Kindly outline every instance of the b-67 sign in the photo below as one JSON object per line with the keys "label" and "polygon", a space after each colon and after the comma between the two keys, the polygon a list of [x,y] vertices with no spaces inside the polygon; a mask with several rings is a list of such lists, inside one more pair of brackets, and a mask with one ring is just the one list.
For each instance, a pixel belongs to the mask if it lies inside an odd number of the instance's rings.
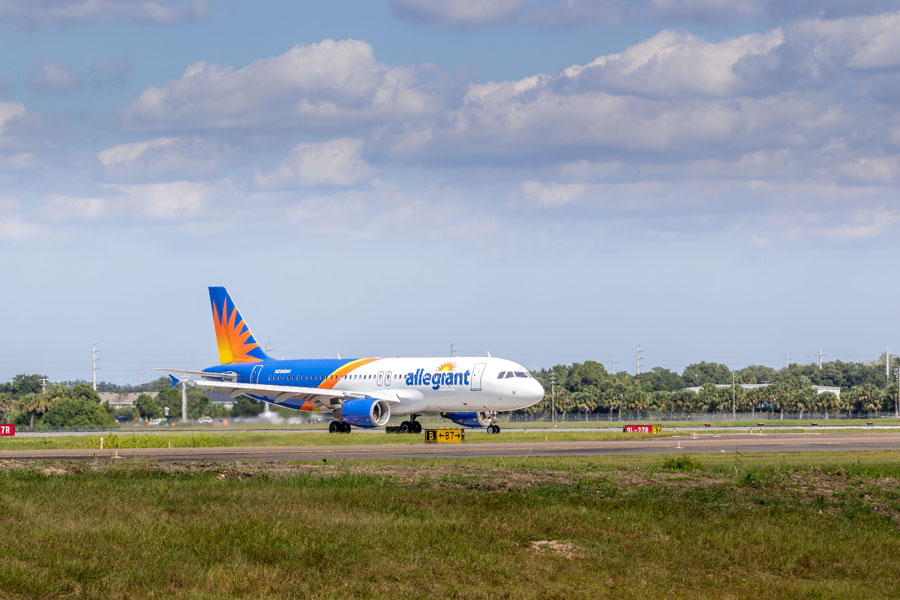
{"label": "b-67 sign", "polygon": [[0,424],[0,436],[15,436],[15,425],[9,424]]}
{"label": "b-67 sign", "polygon": [[425,429],[425,443],[462,443],[464,440],[464,429]]}

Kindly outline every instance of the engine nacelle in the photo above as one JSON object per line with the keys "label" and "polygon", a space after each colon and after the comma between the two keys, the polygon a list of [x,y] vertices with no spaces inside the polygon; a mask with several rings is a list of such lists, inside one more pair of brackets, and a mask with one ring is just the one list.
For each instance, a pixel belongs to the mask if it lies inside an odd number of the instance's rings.
{"label": "engine nacelle", "polygon": [[441,413],[441,416],[450,420],[459,425],[466,427],[485,427],[490,424],[490,419],[488,414],[484,412],[455,412],[453,413]]}
{"label": "engine nacelle", "polygon": [[335,412],[334,416],[354,426],[366,428],[382,427],[387,424],[390,417],[390,406],[388,402],[374,398],[362,398],[358,399],[351,399],[344,402],[340,410]]}

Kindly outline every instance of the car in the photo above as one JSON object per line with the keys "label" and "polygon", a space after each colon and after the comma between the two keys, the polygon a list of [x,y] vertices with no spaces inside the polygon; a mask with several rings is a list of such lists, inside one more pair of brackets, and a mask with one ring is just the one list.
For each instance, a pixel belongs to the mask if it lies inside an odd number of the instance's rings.
{"label": "car", "polygon": [[203,416],[198,419],[198,423],[201,424],[212,424],[214,421],[212,417],[207,416]]}

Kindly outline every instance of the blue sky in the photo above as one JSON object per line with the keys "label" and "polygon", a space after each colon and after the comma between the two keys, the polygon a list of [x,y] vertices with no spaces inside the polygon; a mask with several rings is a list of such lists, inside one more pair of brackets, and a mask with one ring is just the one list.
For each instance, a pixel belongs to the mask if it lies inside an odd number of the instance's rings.
{"label": "blue sky", "polygon": [[458,353],[502,355],[534,368],[593,359],[633,372],[635,344],[641,343],[644,369],[713,359],[733,366],[811,362],[820,347],[828,359],[868,360],[900,341],[891,303],[900,291],[897,233],[900,226],[900,1],[598,0],[407,0],[263,3],[149,0],[0,0],[0,248],[6,283],[0,299],[8,342],[0,352],[0,378],[37,371],[56,379],[90,378],[89,344],[100,346],[100,378],[126,384],[154,367],[202,368],[216,360],[206,286],[226,284],[259,339],[280,356],[442,355],[454,341]]}

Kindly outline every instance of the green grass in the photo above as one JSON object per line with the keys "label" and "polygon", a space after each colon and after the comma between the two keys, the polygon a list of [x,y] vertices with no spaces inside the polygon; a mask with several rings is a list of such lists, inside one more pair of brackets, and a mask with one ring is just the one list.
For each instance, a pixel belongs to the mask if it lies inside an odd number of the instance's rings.
{"label": "green grass", "polygon": [[[297,446],[352,445],[415,444],[424,442],[424,434],[349,434],[261,432],[227,432],[214,430],[207,433],[179,433],[137,434],[115,433],[103,436],[105,449],[122,448],[208,447]],[[609,440],[640,439],[676,435],[676,432],[665,432],[656,435],[615,432],[568,431],[504,432],[498,436],[489,435],[482,431],[469,430],[466,434],[466,443]],[[0,438],[0,450],[79,449],[98,449],[101,435],[24,437]]]}
{"label": "green grass", "polygon": [[399,461],[329,465],[293,463],[195,465],[121,461],[86,463],[0,464],[0,598],[446,598],[644,598],[662,595],[671,598],[896,598],[895,574],[900,568],[900,452],[869,453],[687,457],[679,468],[663,457],[566,458]]}

